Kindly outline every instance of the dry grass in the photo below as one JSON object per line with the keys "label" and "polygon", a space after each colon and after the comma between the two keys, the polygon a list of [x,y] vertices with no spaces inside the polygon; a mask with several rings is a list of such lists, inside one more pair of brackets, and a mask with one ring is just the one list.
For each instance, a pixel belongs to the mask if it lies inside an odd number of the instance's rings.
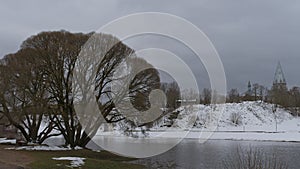
{"label": "dry grass", "polygon": [[282,161],[274,154],[270,156],[258,149],[255,149],[251,147],[247,150],[243,150],[239,147],[238,146],[236,153],[232,155],[229,159],[229,160],[223,162],[224,169],[288,169],[288,167],[286,163]]}

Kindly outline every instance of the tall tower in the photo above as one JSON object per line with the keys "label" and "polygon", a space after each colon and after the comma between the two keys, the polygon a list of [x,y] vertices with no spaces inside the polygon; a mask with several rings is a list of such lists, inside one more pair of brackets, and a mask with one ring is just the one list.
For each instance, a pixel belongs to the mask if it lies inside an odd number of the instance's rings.
{"label": "tall tower", "polygon": [[283,71],[281,65],[279,61],[276,69],[274,80],[273,83],[273,89],[286,90],[287,90],[287,86]]}
{"label": "tall tower", "polygon": [[252,94],[252,86],[250,80],[248,83],[248,87],[247,94],[251,96]]}

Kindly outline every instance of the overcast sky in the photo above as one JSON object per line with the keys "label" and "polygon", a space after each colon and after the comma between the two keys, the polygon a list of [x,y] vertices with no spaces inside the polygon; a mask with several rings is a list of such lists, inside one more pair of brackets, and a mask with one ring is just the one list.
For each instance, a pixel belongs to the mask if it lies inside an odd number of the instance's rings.
{"label": "overcast sky", "polygon": [[[94,0],[90,1],[86,0],[55,0],[47,1],[39,0],[35,1],[31,0],[24,1],[10,0],[8,1],[1,1],[0,10],[1,25],[0,30],[0,56],[17,51],[22,41],[29,37],[42,31],[59,30],[63,29],[73,32],[88,32],[95,31],[105,24],[119,17],[137,12],[164,12],[180,16],[188,20],[200,28],[211,40],[219,53],[224,65],[229,88],[238,88],[241,92],[245,90],[248,80],[262,84],[269,87],[271,86],[277,62],[280,61],[289,86],[300,85],[300,9],[300,0],[247,0],[243,1],[233,0],[221,0],[217,1],[207,0],[195,0],[191,1],[175,0],[105,0],[107,1]],[[194,64],[190,63],[198,76],[201,85],[205,86],[207,81],[206,74],[201,63]],[[185,49],[176,47],[178,44],[171,43],[168,45],[169,40],[161,41],[162,45],[154,44],[168,48],[172,48],[183,56],[188,58],[191,53]],[[140,40],[147,44],[147,36]],[[152,42],[158,40],[152,37]]]}

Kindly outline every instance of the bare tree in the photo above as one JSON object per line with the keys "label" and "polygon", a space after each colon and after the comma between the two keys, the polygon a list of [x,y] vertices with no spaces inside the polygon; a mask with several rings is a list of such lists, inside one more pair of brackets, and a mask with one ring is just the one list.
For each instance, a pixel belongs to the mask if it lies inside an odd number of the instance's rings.
{"label": "bare tree", "polygon": [[[161,99],[159,97],[151,102],[153,103],[150,104],[151,99],[150,94],[154,89],[159,89],[160,85],[160,80],[159,75],[157,70],[153,69],[152,65],[151,65],[144,60],[136,57],[132,53],[128,53],[127,56],[126,61],[124,62],[129,72],[122,72],[120,76],[114,77],[114,74],[117,72],[116,68],[110,69],[106,68],[111,66],[117,67],[120,62],[119,61],[113,65],[109,62],[105,64],[101,64],[101,68],[99,72],[97,72],[97,77],[100,77],[96,82],[97,101],[101,112],[106,121],[110,123],[115,123],[125,119],[131,124],[134,124],[133,127],[140,127],[152,121],[157,119],[160,115],[155,115],[155,113],[160,113],[159,109],[161,108],[161,103],[153,104]],[[157,111],[148,112],[148,110],[152,109],[155,105],[159,107],[156,107]],[[109,56],[109,57],[117,60],[119,57],[113,57]],[[121,56],[122,51],[119,51]],[[106,77],[105,79],[101,78],[102,77]],[[149,119],[153,119],[149,121]]]}
{"label": "bare tree", "polygon": [[228,95],[227,102],[232,103],[239,103],[241,100],[239,93],[237,89],[231,89],[228,93]]}
{"label": "bare tree", "polygon": [[263,100],[265,96],[265,89],[266,91],[265,87],[257,83],[256,83],[254,84],[253,85],[253,89],[254,99],[255,101],[259,100],[263,101]]}
{"label": "bare tree", "polygon": [[284,88],[278,88],[274,86],[273,86],[271,90],[270,89],[269,94],[270,102],[276,104],[280,105],[284,107],[288,107],[289,105],[289,95],[288,91]]}
{"label": "bare tree", "polygon": [[[148,96],[151,90],[159,87],[159,77],[157,71],[151,68],[148,63],[143,60],[133,57],[128,60],[124,60],[135,53],[134,51],[114,37],[110,35],[100,34],[94,34],[94,36],[89,36],[92,34],[74,34],[63,31],[59,32],[43,32],[26,40],[22,45],[22,49],[31,49],[39,56],[45,65],[45,76],[48,86],[48,92],[51,97],[50,103],[53,117],[52,120],[64,137],[67,145],[68,143],[71,147],[80,146],[84,147],[96,133],[99,127],[103,122],[112,123],[130,119],[116,108],[116,105],[125,100],[130,101],[133,105],[139,109],[147,109],[149,106]],[[139,69],[147,64],[149,69],[144,70],[139,73],[134,75],[126,73],[120,78],[115,76],[120,67],[141,70]],[[112,90],[112,85],[119,83],[126,84],[129,82],[127,88],[124,84],[119,90]],[[78,113],[74,109],[80,104],[85,104]],[[94,98],[97,102],[97,106],[91,104]],[[96,74],[93,76],[86,76],[91,72]],[[77,76],[79,72],[84,76]],[[101,113],[96,113],[98,108]],[[100,60],[94,59],[96,58],[103,58]],[[95,92],[90,93],[91,90]]]}
{"label": "bare tree", "polygon": [[[54,135],[62,134],[67,144],[72,147],[79,146],[84,147],[96,133],[100,125],[103,122],[113,123],[125,120],[129,122],[133,119],[125,115],[116,105],[128,101],[133,105],[137,113],[146,110],[150,108],[151,91],[159,88],[160,84],[159,74],[154,68],[143,59],[139,59],[134,55],[134,51],[111,35],[97,34],[92,39],[90,34],[74,34],[64,31],[58,32],[43,32],[24,41],[19,52],[16,54],[7,56],[1,63],[1,84],[0,101],[1,113],[8,117],[11,123],[17,127],[23,134],[27,141],[42,142],[47,138]],[[75,110],[78,98],[85,101],[86,107],[78,114]],[[96,76],[81,76],[81,80],[79,76],[74,77],[74,71],[80,72],[87,75],[91,68],[96,70]],[[115,74],[122,69],[120,67],[124,66],[132,71],[124,71],[124,76],[115,78]],[[111,87],[117,82],[122,83],[118,86],[124,87],[116,91]],[[47,121],[46,126],[41,132],[40,127],[46,115]],[[88,106],[93,98],[97,103],[96,107]],[[50,134],[54,128],[60,131],[60,133],[54,134]],[[88,45],[92,44],[89,49],[82,46],[88,41]],[[94,60],[95,55],[101,58],[103,60]],[[101,113],[96,114],[91,112],[98,112],[94,109],[99,109]],[[81,83],[73,83],[74,79],[79,80]],[[136,126],[141,126],[145,123],[140,123]],[[87,91],[93,90],[92,94]],[[132,74],[133,71],[138,73]],[[91,42],[87,40],[91,38]]]}
{"label": "bare tree", "polygon": [[177,83],[175,82],[171,82],[173,83],[168,83],[166,89],[167,102],[167,106],[170,110],[174,110],[180,106],[180,103],[177,101],[182,98],[181,97],[180,89]]}
{"label": "bare tree", "polygon": [[293,114],[298,115],[298,113],[300,105],[300,88],[298,87],[293,87],[293,88],[289,90],[289,105],[292,109],[291,110],[295,113]]}
{"label": "bare tree", "polygon": [[199,103],[199,94],[195,89],[189,88],[191,89],[186,89],[182,91],[181,96],[182,99],[188,102],[196,104],[197,103]]}
{"label": "bare tree", "polygon": [[73,34],[63,31],[58,32],[44,32],[30,38],[23,42],[22,47],[24,49],[30,49],[34,51],[41,59],[45,65],[46,80],[48,85],[48,91],[51,96],[51,99],[49,103],[51,106],[54,117],[52,120],[57,126],[58,130],[61,132],[65,139],[66,143],[74,147],[78,145],[80,146],[86,144],[84,141],[87,137],[80,124],[75,113],[73,104],[72,89],[72,75],[77,56],[81,49],[81,46],[86,42],[89,37],[88,35],[80,34]]}
{"label": "bare tree", "polygon": [[202,92],[202,100],[203,104],[208,105],[211,103],[212,93],[210,89],[204,88]]}
{"label": "bare tree", "polygon": [[52,116],[50,113],[48,105],[50,98],[47,92],[47,85],[45,81],[45,73],[44,68],[45,66],[32,50],[28,49],[19,50],[16,54],[9,55],[4,58],[4,63],[1,67],[0,74],[1,72],[1,88],[0,93],[1,97],[0,104],[2,108],[2,113],[6,116],[10,123],[20,130],[27,142],[41,143],[49,137],[59,135],[59,133],[51,133],[56,125],[50,120]]}

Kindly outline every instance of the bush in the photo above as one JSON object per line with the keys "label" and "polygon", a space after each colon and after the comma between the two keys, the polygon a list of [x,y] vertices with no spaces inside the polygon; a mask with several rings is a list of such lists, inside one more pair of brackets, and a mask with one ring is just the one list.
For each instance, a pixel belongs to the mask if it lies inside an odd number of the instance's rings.
{"label": "bush", "polygon": [[242,118],[240,114],[238,113],[232,113],[230,116],[230,120],[234,125],[238,125],[242,124]]}
{"label": "bush", "polygon": [[242,150],[239,146],[235,155],[229,158],[229,160],[223,162],[223,168],[226,169],[288,169],[288,168],[287,164],[281,161],[276,156],[276,154],[269,156],[265,153],[258,149],[254,149],[250,147],[248,150]]}

